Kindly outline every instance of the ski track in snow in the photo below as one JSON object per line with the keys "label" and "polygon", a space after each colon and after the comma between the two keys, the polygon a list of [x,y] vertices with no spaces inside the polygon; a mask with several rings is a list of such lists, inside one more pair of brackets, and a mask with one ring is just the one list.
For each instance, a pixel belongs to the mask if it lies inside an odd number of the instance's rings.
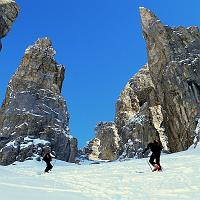
{"label": "ski track in snow", "polygon": [[32,200],[36,198],[45,200],[62,200],[66,199],[73,200],[88,200],[92,199],[103,200],[135,200],[140,199],[151,200],[158,199],[164,200],[170,199],[174,200],[178,199],[182,200],[186,199],[199,200],[200,188],[200,148],[196,150],[191,150],[169,155],[165,155],[161,157],[161,163],[163,167],[163,172],[151,172],[149,167],[145,159],[125,161],[126,162],[113,162],[91,165],[87,164],[81,165],[69,164],[60,161],[56,161],[53,171],[47,174],[37,174],[45,168],[45,162],[27,161],[24,163],[18,163],[6,167],[0,166],[0,189],[1,199],[10,200],[12,199],[19,200],[27,199]]}

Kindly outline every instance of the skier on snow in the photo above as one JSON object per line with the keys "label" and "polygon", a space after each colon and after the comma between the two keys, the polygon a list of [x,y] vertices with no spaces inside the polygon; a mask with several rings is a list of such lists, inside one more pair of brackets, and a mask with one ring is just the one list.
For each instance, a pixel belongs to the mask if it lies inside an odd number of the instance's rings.
{"label": "skier on snow", "polygon": [[160,160],[160,156],[162,148],[162,147],[159,141],[157,140],[152,141],[154,142],[149,143],[145,149],[142,153],[144,156],[144,154],[149,148],[152,152],[152,154],[151,154],[149,162],[154,166],[153,172],[154,171],[160,171],[161,169]]}
{"label": "skier on snow", "polygon": [[43,158],[43,159],[46,163],[47,166],[46,167],[45,172],[49,172],[49,169],[50,171],[53,167],[51,163],[53,157],[54,158],[56,157],[54,156],[50,153],[46,153],[44,157]]}

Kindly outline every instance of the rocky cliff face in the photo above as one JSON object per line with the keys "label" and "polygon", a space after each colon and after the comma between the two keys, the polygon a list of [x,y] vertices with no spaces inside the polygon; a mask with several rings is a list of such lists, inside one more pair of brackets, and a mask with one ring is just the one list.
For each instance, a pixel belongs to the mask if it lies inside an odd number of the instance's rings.
{"label": "rocky cliff face", "polygon": [[68,125],[69,123],[69,112],[68,114],[66,103],[61,95],[62,84],[65,70],[63,66],[58,64],[54,59],[55,51],[52,47],[51,42],[47,37],[43,39],[40,39],[33,45],[29,47],[26,51],[20,66],[10,81],[6,93],[6,97],[1,108],[0,113],[0,164],[5,165],[9,164],[15,161],[15,160],[22,161],[28,158],[40,156],[46,151],[55,151],[57,158],[66,161],[73,161],[77,150],[77,141],[70,138]]}
{"label": "rocky cliff face", "polygon": [[[133,142],[134,141],[139,139],[143,145],[147,145],[143,141],[149,141],[154,138],[158,138],[160,133],[162,135],[162,116],[161,109],[158,102],[158,97],[157,99],[155,88],[151,78],[148,65],[145,65],[128,83],[125,87],[116,103],[116,113],[115,122],[118,129],[118,133],[122,140],[122,145],[127,143],[130,138]],[[150,134],[143,134],[147,132]]]}
{"label": "rocky cliff face", "polygon": [[[149,10],[144,8],[140,8],[143,34],[147,44],[148,62],[134,77],[129,80],[116,103],[116,109],[115,126],[118,128],[116,133],[120,139],[120,146],[118,150],[121,154],[120,158],[129,157],[140,157],[141,151],[147,143],[154,139],[160,139],[165,151],[175,152],[184,150],[191,146],[195,137],[195,143],[199,141],[200,108],[199,104],[200,98],[200,35],[198,27],[191,27],[185,28],[183,27],[173,28],[163,25],[157,17]],[[101,145],[101,153],[102,155],[111,143],[104,142],[100,141]],[[108,133],[107,137],[113,137]],[[114,154],[110,150],[110,154]]]}
{"label": "rocky cliff face", "polygon": [[200,112],[199,102],[200,92],[200,77],[199,79],[200,71],[200,35],[198,27],[193,27],[183,28],[185,27],[172,28],[163,25],[154,14],[147,9],[141,8],[140,10],[142,21],[143,34],[147,43],[148,59],[148,64],[150,73],[156,92],[163,117],[162,123],[168,140],[168,145],[171,152],[181,151],[186,149],[193,143],[194,133],[198,120]]}
{"label": "rocky cliff face", "polygon": [[[14,0],[0,0],[0,39],[6,36],[6,35],[10,29],[18,14],[19,10],[19,9],[17,5]],[[0,40],[0,51],[2,46]]]}

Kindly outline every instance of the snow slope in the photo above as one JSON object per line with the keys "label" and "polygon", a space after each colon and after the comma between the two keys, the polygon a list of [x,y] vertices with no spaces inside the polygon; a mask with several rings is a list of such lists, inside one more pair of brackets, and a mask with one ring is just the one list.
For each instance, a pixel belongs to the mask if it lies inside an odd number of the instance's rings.
{"label": "snow slope", "polygon": [[92,199],[111,200],[135,200],[139,199],[150,200],[185,199],[200,200],[200,145],[195,150],[191,149],[187,151],[169,155],[163,155],[161,158],[161,162],[163,166],[163,172],[151,172],[147,163],[146,159],[134,160],[123,162],[112,162],[100,164],[86,164],[82,165],[68,164],[57,160],[51,173],[39,175],[39,174],[45,167],[45,163],[34,161],[28,161],[5,167],[1,166],[0,169],[0,199],[5,200],[23,200],[27,199],[32,200],[41,200],[88,200]]}

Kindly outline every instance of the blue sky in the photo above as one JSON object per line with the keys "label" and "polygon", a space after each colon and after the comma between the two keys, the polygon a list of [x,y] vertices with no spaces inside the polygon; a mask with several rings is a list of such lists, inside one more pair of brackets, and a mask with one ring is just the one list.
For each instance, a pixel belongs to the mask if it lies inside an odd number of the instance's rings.
{"label": "blue sky", "polygon": [[52,40],[53,45],[57,52],[56,59],[60,64],[64,64],[66,68],[65,80],[63,85],[62,94],[66,99],[71,118],[70,123],[71,134],[78,138],[80,147],[84,146],[87,141],[95,136],[94,130],[95,126],[98,121],[112,121],[114,118],[116,101],[120,93],[128,81],[147,61],[145,41],[142,36],[139,12],[139,5],[150,9],[160,18],[163,23],[173,26],[177,26],[181,25],[186,26],[196,25],[200,27],[200,16],[199,12],[200,4],[199,0],[138,0],[36,0],[17,0],[21,10],[19,15],[11,31],[3,41],[3,48],[0,55],[0,103],[4,100],[7,84],[19,65],[27,46],[33,43],[38,38],[47,36]]}

